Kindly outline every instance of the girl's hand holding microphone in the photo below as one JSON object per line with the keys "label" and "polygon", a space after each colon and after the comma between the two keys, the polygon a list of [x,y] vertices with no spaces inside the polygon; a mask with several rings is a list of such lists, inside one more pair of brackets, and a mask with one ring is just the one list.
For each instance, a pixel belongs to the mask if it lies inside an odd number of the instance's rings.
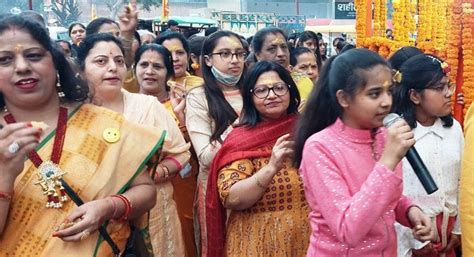
{"label": "girl's hand holding microphone", "polygon": [[383,164],[391,170],[394,170],[397,165],[405,156],[410,147],[412,147],[415,143],[414,134],[411,128],[404,119],[400,118],[392,124],[388,126],[387,131],[387,136],[386,141],[385,148],[379,162]]}
{"label": "girl's hand holding microphone", "polygon": [[40,137],[43,130],[42,128],[33,127],[31,123],[20,122],[20,123],[9,124],[4,126],[0,131],[0,181],[2,185],[9,184],[12,186],[15,179],[23,171],[25,158],[27,154],[38,146]]}

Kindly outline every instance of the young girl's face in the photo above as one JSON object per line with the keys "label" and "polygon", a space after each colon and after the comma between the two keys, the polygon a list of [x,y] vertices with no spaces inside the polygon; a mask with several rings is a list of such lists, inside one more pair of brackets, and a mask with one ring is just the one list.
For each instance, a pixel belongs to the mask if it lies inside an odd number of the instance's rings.
{"label": "young girl's face", "polygon": [[228,37],[226,36],[219,39],[218,40],[211,55],[206,58],[206,63],[209,67],[213,67],[225,74],[230,75],[237,76],[242,74],[244,68],[245,62],[246,52],[239,38],[233,37]]}
{"label": "young girl's face", "polygon": [[392,76],[391,71],[386,65],[377,65],[370,69],[360,72],[367,82],[367,83],[356,90],[356,94],[352,97],[340,90],[337,93],[339,103],[343,109],[342,119],[347,126],[359,129],[371,129],[381,127],[383,124],[383,119],[390,111],[392,103]]}
{"label": "young girl's face", "polygon": [[293,70],[306,75],[315,83],[318,77],[318,68],[315,55],[312,53],[304,53],[295,58],[297,59],[297,63],[293,68]]}
{"label": "young girl's face", "polygon": [[314,54],[317,48],[317,44],[316,40],[312,39],[309,39],[309,40],[302,42],[302,46],[305,47],[309,49],[310,49]]}
{"label": "young girl's face", "polygon": [[452,110],[452,105],[451,96],[453,95],[454,85],[450,83],[448,78],[445,75],[439,82],[434,85],[427,88],[420,92],[415,92],[411,93],[411,99],[417,107],[416,109],[417,117],[434,118],[446,116],[450,114]]}

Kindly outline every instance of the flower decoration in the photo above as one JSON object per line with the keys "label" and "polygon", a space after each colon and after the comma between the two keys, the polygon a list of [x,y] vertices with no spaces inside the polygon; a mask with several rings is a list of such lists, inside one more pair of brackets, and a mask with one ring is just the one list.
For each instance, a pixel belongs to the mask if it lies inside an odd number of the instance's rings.
{"label": "flower decoration", "polygon": [[400,83],[401,83],[402,79],[402,73],[400,71],[396,71],[392,78],[393,82]]}
{"label": "flower decoration", "polygon": [[441,67],[442,69],[444,74],[447,75],[448,75],[451,70],[450,65],[449,67],[448,63],[444,62],[441,63]]}

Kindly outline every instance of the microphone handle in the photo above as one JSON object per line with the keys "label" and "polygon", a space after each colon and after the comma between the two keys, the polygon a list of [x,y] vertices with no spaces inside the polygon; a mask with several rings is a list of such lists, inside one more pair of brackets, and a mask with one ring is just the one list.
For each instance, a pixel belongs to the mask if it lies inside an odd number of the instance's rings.
{"label": "microphone handle", "polygon": [[415,148],[416,147],[411,147],[407,152],[406,157],[407,159],[424,188],[427,193],[427,194],[431,194],[438,190],[438,188],[430,173],[426,167],[418,153]]}

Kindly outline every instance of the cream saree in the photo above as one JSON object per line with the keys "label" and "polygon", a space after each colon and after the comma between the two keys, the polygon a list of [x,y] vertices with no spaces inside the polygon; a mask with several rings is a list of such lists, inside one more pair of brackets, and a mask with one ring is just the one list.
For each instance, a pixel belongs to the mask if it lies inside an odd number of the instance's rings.
{"label": "cream saree", "polygon": [[[186,143],[174,119],[160,102],[155,97],[122,91],[124,99],[124,117],[130,121],[143,125],[155,127],[160,130],[165,130],[166,133],[160,158],[172,158],[179,166],[184,167],[189,160],[190,156],[189,148],[190,144]],[[157,204],[150,212],[150,233],[153,250],[155,257],[181,257],[185,256],[185,251],[182,231],[177,209],[176,203],[173,198],[174,189],[170,179],[157,184]]]}

